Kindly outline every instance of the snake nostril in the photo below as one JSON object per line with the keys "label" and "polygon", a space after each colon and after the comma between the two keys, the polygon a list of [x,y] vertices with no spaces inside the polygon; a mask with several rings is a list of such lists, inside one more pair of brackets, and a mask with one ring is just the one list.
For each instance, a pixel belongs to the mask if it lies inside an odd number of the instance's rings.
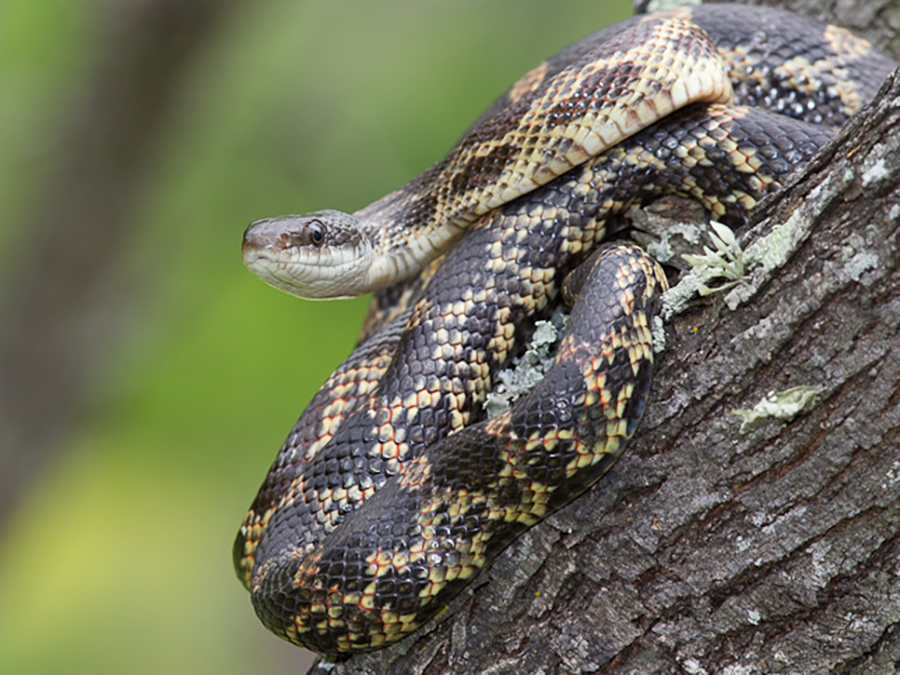
{"label": "snake nostril", "polygon": [[242,242],[242,254],[245,259],[257,249],[258,245],[251,233],[249,229],[244,234]]}

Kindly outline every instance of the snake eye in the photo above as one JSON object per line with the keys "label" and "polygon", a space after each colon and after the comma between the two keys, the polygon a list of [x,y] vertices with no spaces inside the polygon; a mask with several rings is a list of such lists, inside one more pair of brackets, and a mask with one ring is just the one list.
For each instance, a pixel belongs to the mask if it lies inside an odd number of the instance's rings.
{"label": "snake eye", "polygon": [[317,220],[312,220],[307,226],[307,234],[311,243],[315,246],[320,246],[324,243],[325,235],[325,229],[321,222]]}

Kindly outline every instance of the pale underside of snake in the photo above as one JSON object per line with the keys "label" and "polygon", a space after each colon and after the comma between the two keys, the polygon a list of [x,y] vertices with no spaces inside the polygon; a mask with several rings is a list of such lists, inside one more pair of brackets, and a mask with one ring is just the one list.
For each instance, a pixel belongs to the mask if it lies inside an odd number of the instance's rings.
{"label": "pale underside of snake", "polygon": [[[272,286],[311,297],[351,295],[395,284],[378,294],[365,339],[312,400],[282,447],[239,532],[234,551],[235,565],[264,624],[285,639],[328,654],[377,648],[407,635],[434,615],[517,535],[600,479],[633,434],[644,406],[653,362],[648,325],[666,277],[635,247],[619,245],[590,260],[577,274],[582,290],[545,382],[495,420],[482,421],[481,404],[498,371],[522,348],[536,321],[557,305],[563,280],[603,239],[608,219],[658,194],[679,193],[699,199],[718,219],[740,226],[748,210],[814,154],[838,124],[869,100],[894,63],[845,31],[775,10],[722,5],[685,9],[635,20],[581,40],[528,73],[478,119],[444,160],[405,186],[352,216],[332,211],[260,221],[247,230],[244,261]],[[827,124],[821,126],[730,103],[733,90],[740,100]]]}

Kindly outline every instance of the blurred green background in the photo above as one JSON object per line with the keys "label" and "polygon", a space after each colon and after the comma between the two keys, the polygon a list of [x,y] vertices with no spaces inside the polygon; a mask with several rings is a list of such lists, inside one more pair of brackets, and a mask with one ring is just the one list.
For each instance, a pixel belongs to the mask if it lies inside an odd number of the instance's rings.
{"label": "blurred green background", "polygon": [[[16,496],[0,521],[0,673],[301,672],[312,656],[269,635],[258,622],[230,564],[231,543],[243,515],[286,433],[319,384],[352,348],[366,300],[315,303],[296,300],[266,287],[243,269],[238,248],[243,229],[252,218],[330,207],[353,211],[387,193],[438,159],[493,97],[544,57],[584,34],[629,14],[628,1],[437,0],[393,1],[352,0],[223,2],[228,8],[178,71],[176,93],[153,138],[132,193],[108,197],[130,200],[120,244],[106,251],[101,241],[90,249],[110,270],[89,294],[113,319],[87,358],[89,375],[72,388],[69,420],[30,472],[8,469],[4,488]],[[29,235],[63,179],[53,168],[71,148],[71,119],[117,58],[108,48],[154,0],[4,0],[0,10],[0,265],[16,270],[44,264]],[[28,297],[22,274],[0,275],[5,296]],[[34,397],[53,391],[34,379]],[[63,406],[56,401],[43,412],[50,418]],[[96,298],[111,286],[118,292]],[[117,112],[114,98],[104,108]]]}

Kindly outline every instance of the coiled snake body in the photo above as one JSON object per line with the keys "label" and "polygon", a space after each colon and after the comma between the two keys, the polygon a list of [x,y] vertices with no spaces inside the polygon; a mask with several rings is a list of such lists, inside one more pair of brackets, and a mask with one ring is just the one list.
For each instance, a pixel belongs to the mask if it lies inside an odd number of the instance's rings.
{"label": "coiled snake body", "polygon": [[[659,267],[634,245],[616,244],[586,259],[603,239],[608,219],[658,194],[679,193],[697,198],[721,221],[740,226],[751,206],[815,153],[838,125],[871,97],[894,63],[841,29],[764,8],[722,5],[675,10],[601,31],[572,45],[530,72],[495,102],[437,167],[354,216],[330,212],[262,221],[248,228],[243,249],[248,266],[273,285],[300,293],[344,295],[389,284],[378,293],[361,344],[314,397],[282,447],[237,536],[234,563],[262,622],[280,637],[326,654],[378,648],[407,635],[432,617],[517,535],[595,483],[625,447],[643,411],[652,369],[649,323],[666,280]],[[543,382],[500,417],[482,422],[481,404],[496,374],[527,341],[535,323],[558,305],[563,279],[578,267],[571,284],[582,286],[551,368]],[[329,259],[350,278],[359,265],[345,249],[375,253],[363,266],[378,273],[318,284],[298,256]],[[798,119],[747,106],[769,105]]]}

